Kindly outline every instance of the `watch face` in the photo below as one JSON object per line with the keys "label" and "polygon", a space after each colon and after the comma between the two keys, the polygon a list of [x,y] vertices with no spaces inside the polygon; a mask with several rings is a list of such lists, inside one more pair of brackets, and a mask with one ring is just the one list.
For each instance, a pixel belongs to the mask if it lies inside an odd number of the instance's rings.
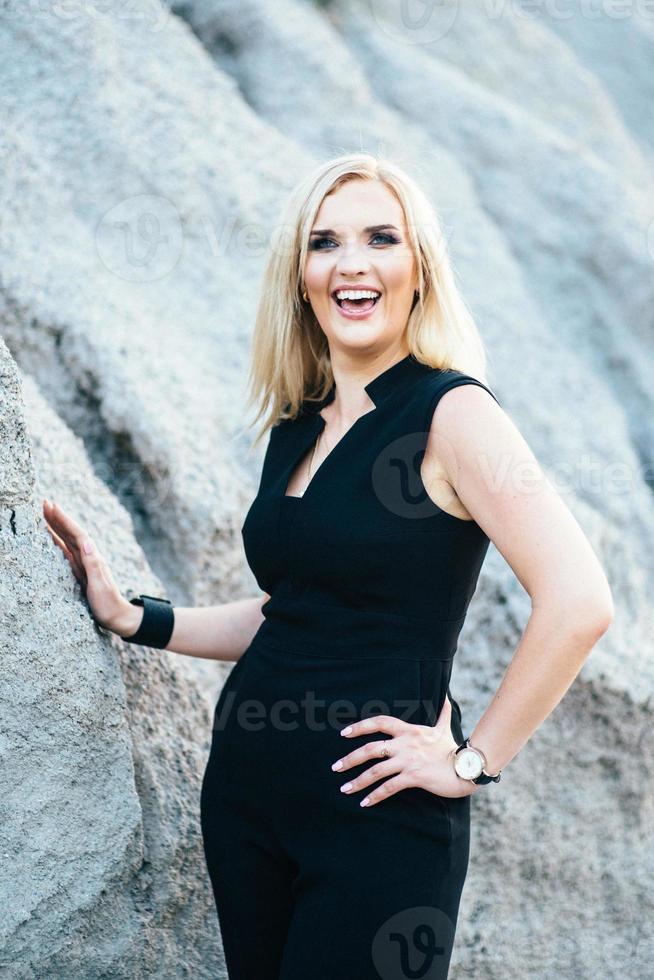
{"label": "watch face", "polygon": [[457,774],[463,778],[470,779],[475,778],[481,774],[483,767],[483,763],[478,753],[470,747],[466,747],[455,756],[454,767]]}

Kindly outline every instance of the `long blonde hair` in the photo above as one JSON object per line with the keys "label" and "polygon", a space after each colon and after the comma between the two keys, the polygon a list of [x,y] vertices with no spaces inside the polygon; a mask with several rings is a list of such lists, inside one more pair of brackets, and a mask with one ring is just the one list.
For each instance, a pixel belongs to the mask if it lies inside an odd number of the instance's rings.
{"label": "long blonde hair", "polygon": [[406,339],[410,351],[418,360],[435,368],[460,370],[485,382],[486,352],[474,319],[457,287],[437,211],[412,177],[391,161],[366,153],[351,153],[324,162],[296,186],[287,201],[266,264],[253,334],[249,382],[248,406],[259,404],[252,426],[269,410],[252,448],[278,420],[296,417],[304,399],[323,398],[334,383],[327,340],[309,304],[302,299],[301,290],[310,234],[323,199],[351,179],[380,180],[395,194],[403,209],[411,248],[418,264],[419,296],[408,318]]}

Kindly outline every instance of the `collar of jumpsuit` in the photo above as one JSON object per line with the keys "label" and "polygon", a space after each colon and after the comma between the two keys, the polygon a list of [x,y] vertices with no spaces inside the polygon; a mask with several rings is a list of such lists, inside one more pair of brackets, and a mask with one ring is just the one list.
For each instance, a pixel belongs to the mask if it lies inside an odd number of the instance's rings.
{"label": "collar of jumpsuit", "polygon": [[[385,370],[366,385],[364,389],[376,408],[386,396],[397,391],[399,387],[416,379],[418,375],[426,370],[425,366],[415,359],[413,355],[409,353]],[[326,406],[334,400],[336,392],[336,384],[334,381],[329,391],[321,400],[304,401],[302,407],[303,412],[316,415]]]}

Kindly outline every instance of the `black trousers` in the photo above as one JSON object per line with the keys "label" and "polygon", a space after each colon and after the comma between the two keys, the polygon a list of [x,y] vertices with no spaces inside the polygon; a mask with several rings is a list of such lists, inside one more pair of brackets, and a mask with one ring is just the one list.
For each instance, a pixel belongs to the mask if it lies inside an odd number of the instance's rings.
{"label": "black trousers", "polygon": [[[379,732],[344,739],[339,732],[348,724],[368,715],[391,714],[409,721],[434,724],[448,690],[450,662],[425,661],[304,656],[256,639],[231,671],[216,705],[211,748],[201,790],[201,822],[206,860],[214,894],[229,980],[444,980],[448,975],[460,900],[468,866],[470,834],[470,797],[444,798],[418,787],[405,788],[368,808],[358,805],[383,779],[351,794],[342,793],[339,787],[381,760],[374,757],[341,773],[330,770],[333,762],[367,743],[389,735]],[[462,741],[459,705],[453,702],[452,734]],[[338,715],[339,698],[355,713]]]}

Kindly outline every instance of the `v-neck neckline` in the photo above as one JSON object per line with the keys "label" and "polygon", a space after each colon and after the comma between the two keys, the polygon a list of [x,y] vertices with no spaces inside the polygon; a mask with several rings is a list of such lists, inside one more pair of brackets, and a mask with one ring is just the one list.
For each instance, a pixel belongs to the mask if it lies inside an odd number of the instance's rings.
{"label": "v-neck neckline", "polygon": [[286,493],[292,474],[311,447],[316,445],[318,438],[325,428],[326,420],[320,412],[335,399],[336,387],[335,381],[326,395],[317,402],[303,402],[302,411],[307,417],[307,441],[303,441],[301,449],[294,457],[289,468],[285,469],[282,499],[302,502],[307,497],[320,473],[364,420],[374,415],[384,399],[401,388],[403,383],[412,380],[416,375],[418,369],[425,370],[427,366],[418,361],[409,353],[376,376],[363,388],[375,406],[357,418],[335,444],[317,468],[301,495]]}
{"label": "v-neck neckline", "polygon": [[[337,441],[319,465],[301,495],[284,493],[284,499],[301,501],[305,498],[321,470],[330,460],[333,455],[352,432],[363,420],[377,411],[377,405],[357,418],[341,437]],[[324,416],[317,412],[315,416],[318,424],[310,427],[311,439],[308,446],[303,445],[301,454],[295,457],[290,470],[286,470],[286,487],[288,486],[291,476],[300,462],[312,446],[315,446],[319,437],[325,429],[326,423]]]}

